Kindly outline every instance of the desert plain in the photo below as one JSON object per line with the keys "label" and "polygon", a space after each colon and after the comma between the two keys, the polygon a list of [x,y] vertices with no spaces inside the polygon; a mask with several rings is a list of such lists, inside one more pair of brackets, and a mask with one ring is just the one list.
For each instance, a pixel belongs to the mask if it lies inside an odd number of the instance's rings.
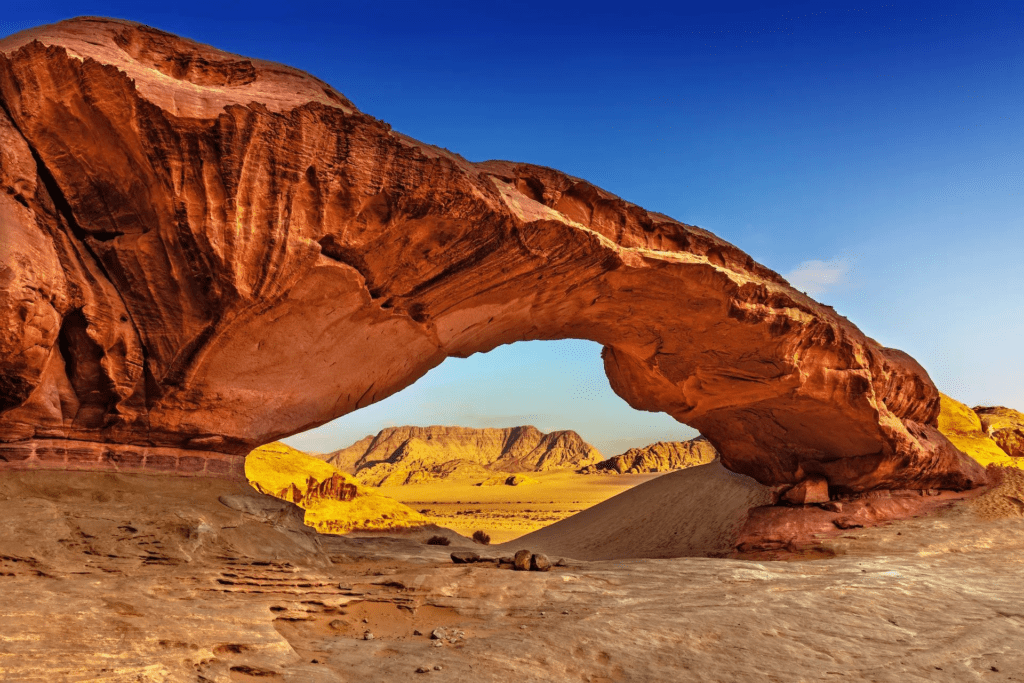
{"label": "desert plain", "polygon": [[445,527],[465,536],[471,536],[477,529],[486,532],[495,544],[506,542],[566,518],[655,477],[660,474],[594,475],[583,476],[570,472],[531,473],[538,483],[514,487],[482,486],[469,482],[423,484],[379,488],[380,493],[420,511],[430,523]]}

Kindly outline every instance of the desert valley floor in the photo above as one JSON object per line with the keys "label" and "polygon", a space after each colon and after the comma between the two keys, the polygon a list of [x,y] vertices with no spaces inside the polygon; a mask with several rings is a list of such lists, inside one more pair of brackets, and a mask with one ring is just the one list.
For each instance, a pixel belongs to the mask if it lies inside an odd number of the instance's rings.
{"label": "desert valley floor", "polygon": [[[322,536],[302,525],[299,509],[254,491],[246,484],[207,479],[66,472],[8,473],[0,482],[0,509],[7,522],[0,533],[0,582],[5,600],[0,622],[0,679],[14,681],[397,681],[409,678],[442,681],[841,681],[1024,681],[1024,615],[1019,598],[1024,579],[1024,520],[1015,502],[1024,494],[1016,477],[973,501],[954,504],[935,515],[845,533],[822,542],[835,557],[811,561],[768,562],[710,558],[574,560],[549,572],[516,572],[489,564],[453,565],[448,553],[461,548],[496,557],[528,546],[531,536],[504,546],[483,548],[466,540],[444,547],[423,544],[426,531],[383,535]],[[557,557],[559,537],[548,537],[543,550]],[[694,469],[718,477],[711,465]],[[560,541],[571,548],[571,533]]]}
{"label": "desert valley floor", "polygon": [[468,536],[478,529],[485,530],[495,543],[502,543],[557,522],[644,482],[656,478],[659,474],[605,475],[582,476],[563,472],[529,473],[539,483],[512,488],[504,486],[482,487],[466,481],[383,487],[379,489],[382,494],[399,501],[423,513],[430,522]]}

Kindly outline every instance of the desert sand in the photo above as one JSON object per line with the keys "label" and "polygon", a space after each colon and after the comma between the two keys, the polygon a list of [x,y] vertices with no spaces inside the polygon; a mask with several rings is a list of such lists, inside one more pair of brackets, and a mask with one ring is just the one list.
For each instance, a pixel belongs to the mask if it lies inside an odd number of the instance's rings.
{"label": "desert sand", "polygon": [[[4,598],[0,618],[0,679],[12,681],[351,681],[388,683],[413,677],[436,681],[737,682],[846,680],[946,682],[1022,680],[1024,624],[1019,598],[1024,572],[1024,518],[1007,496],[1023,497],[1019,479],[970,503],[959,503],[935,515],[871,529],[854,529],[825,542],[836,557],[819,561],[759,562],[707,558],[578,560],[544,573],[511,571],[490,565],[453,565],[447,554],[456,548],[482,549],[466,540],[445,548],[423,544],[422,534],[321,536],[301,524],[301,510],[234,482],[152,475],[22,472],[0,478],[0,582]],[[552,533],[543,546],[553,553],[560,542]],[[441,641],[431,639],[433,629],[446,628]]]}
{"label": "desert sand", "polygon": [[633,487],[656,478],[660,474],[624,475],[582,475],[569,471],[527,473],[530,478],[537,480],[537,484],[480,486],[472,481],[446,481],[421,484],[378,488],[381,494],[399,501],[420,512],[428,522],[451,529],[462,535],[471,536],[474,531],[481,530],[489,534],[493,543],[502,543],[552,524],[593,506]]}

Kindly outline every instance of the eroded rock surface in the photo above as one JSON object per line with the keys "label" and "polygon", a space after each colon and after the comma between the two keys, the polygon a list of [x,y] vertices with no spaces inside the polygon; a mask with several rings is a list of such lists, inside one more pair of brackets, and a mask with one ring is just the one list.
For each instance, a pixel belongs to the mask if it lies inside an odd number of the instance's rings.
{"label": "eroded rock surface", "polygon": [[427,523],[423,516],[407,506],[363,486],[347,474],[318,459],[279,443],[274,443],[255,450],[246,458],[245,473],[251,486],[260,492],[294,504],[305,510],[304,522],[320,532],[341,534],[362,530],[391,530],[424,527]]}
{"label": "eroded rock surface", "polygon": [[[600,342],[611,387],[636,409],[664,411],[708,436],[726,467],[772,485],[824,476],[836,492],[881,488],[966,488],[984,481],[985,473],[935,430],[940,396],[924,370],[908,356],[872,341],[846,319],[789,286],[783,278],[711,233],[630,204],[578,178],[537,166],[501,161],[475,163],[396,133],[317,79],[287,67],[232,55],[137,24],[101,19],[76,19],[19,33],[0,42],[0,393],[0,458],[18,468],[27,442],[52,439],[201,450],[240,457],[257,445],[318,425],[399,391],[449,356],[464,356],[523,339],[584,338]],[[132,469],[108,460],[90,466]]]}
{"label": "eroded rock surface", "polygon": [[1014,458],[1024,458],[1024,413],[1004,407],[977,407],[973,410],[979,418],[984,431],[1005,453]]}
{"label": "eroded rock surface", "polygon": [[[961,451],[983,465],[995,464],[1003,466],[1015,463],[985,429],[978,414],[968,406],[942,394],[941,399],[941,409],[938,421],[938,429]],[[977,410],[1002,410],[979,408]]]}
{"label": "eroded rock surface", "polygon": [[804,480],[786,491],[782,495],[783,500],[792,504],[802,505],[828,502],[830,498],[827,479],[819,477],[813,477]]}
{"label": "eroded rock surface", "polygon": [[436,479],[488,477],[494,472],[537,472],[560,469],[575,469],[603,461],[601,453],[570,429],[545,434],[532,426],[480,429],[452,426],[436,426],[424,427],[404,426],[383,429],[375,436],[368,436],[346,448],[324,456],[326,461],[369,485],[386,486],[420,483]]}
{"label": "eroded rock surface", "polygon": [[[430,667],[429,681],[489,683],[572,681],[643,683],[691,679],[735,683],[827,679],[895,683],[1017,680],[1024,667],[1024,621],[1020,617],[1024,516],[992,499],[1023,496],[1021,485],[985,494],[985,520],[962,507],[876,529],[851,529],[824,542],[836,557],[819,562],[756,562],[700,557],[646,560],[633,553],[587,563],[566,551],[583,539],[570,536],[546,551],[531,541],[518,546],[570,560],[546,573],[500,570],[491,563],[453,564],[451,551],[480,549],[465,538],[448,547],[426,545],[423,536],[320,536],[301,524],[300,509],[258,494],[242,483],[168,477],[72,472],[17,472],[0,476],[0,589],[2,593],[0,679],[7,681],[265,681],[390,683],[414,679],[417,668]],[[679,536],[707,537],[704,525],[679,528]],[[695,489],[710,514],[714,486]],[[685,483],[663,489],[685,503]],[[692,479],[698,467],[657,478]],[[713,463],[719,476],[741,479]],[[431,636],[436,629],[445,639],[440,647]]]}

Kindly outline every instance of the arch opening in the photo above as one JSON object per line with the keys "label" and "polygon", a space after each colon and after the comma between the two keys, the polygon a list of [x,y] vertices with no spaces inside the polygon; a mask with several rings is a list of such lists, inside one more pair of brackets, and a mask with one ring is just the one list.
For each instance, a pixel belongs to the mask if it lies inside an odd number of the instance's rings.
{"label": "arch opening", "polygon": [[386,428],[405,426],[458,426],[476,429],[534,426],[543,433],[572,429],[607,458],[659,441],[682,441],[697,437],[700,433],[665,414],[634,410],[612,391],[603,372],[600,345],[583,340],[550,341],[518,342],[464,359],[450,357],[408,387],[380,401],[308,431],[282,439],[288,445],[307,452],[326,453],[335,451]]}

